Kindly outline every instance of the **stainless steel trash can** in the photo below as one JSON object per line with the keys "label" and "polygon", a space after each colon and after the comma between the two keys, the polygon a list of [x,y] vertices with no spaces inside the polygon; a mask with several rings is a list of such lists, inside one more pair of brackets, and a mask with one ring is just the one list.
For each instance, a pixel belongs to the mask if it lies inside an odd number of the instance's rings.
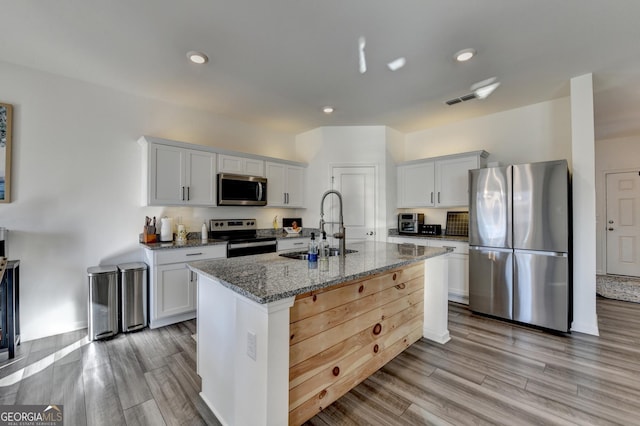
{"label": "stainless steel trash can", "polygon": [[140,262],[132,262],[118,265],[120,280],[120,305],[121,319],[120,330],[124,332],[129,332],[138,330],[147,326],[147,264]]}
{"label": "stainless steel trash can", "polygon": [[89,287],[89,340],[96,340],[111,337],[118,333],[118,305],[117,266],[98,266],[87,268]]}

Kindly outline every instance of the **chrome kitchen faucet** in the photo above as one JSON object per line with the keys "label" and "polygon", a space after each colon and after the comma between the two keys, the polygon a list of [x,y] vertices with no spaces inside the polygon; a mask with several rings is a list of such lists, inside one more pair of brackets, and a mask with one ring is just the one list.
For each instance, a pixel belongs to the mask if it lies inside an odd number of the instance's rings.
{"label": "chrome kitchen faucet", "polygon": [[324,227],[326,223],[330,223],[331,224],[336,222],[326,222],[323,220],[324,214],[324,203],[325,199],[329,194],[333,194],[337,195],[339,202],[339,232],[334,234],[333,233],[333,237],[340,240],[339,245],[339,254],[342,260],[344,259],[346,254],[346,230],[344,226],[343,211],[343,201],[342,196],[340,192],[336,190],[327,190],[323,195],[321,199],[320,216],[320,228],[321,232],[325,232]]}

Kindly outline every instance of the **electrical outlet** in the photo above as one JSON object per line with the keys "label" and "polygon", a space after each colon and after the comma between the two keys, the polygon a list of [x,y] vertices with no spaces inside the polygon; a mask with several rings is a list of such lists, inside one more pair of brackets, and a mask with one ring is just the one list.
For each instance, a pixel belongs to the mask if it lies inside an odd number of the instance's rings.
{"label": "electrical outlet", "polygon": [[252,359],[255,361],[257,358],[257,337],[255,333],[251,331],[247,331],[247,355]]}

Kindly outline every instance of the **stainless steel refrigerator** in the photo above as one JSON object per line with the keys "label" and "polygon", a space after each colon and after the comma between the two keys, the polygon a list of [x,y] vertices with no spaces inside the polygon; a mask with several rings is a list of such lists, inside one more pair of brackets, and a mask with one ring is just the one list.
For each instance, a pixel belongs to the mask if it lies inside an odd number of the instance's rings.
{"label": "stainless steel refrigerator", "polygon": [[472,311],[564,332],[569,331],[571,316],[572,297],[570,240],[571,236],[571,216],[570,179],[566,160],[469,170],[469,245],[469,306]]}

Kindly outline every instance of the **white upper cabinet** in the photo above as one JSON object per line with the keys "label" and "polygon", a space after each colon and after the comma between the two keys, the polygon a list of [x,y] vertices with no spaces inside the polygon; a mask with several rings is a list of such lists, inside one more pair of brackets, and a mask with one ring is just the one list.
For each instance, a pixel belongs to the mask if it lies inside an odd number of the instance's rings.
{"label": "white upper cabinet", "polygon": [[409,162],[398,166],[398,208],[431,207],[461,207],[468,206],[468,170],[486,167],[486,159],[489,155],[485,150]]}
{"label": "white upper cabinet", "polygon": [[223,154],[218,154],[218,173],[227,173],[245,175],[265,177],[265,162],[261,160]]}
{"label": "white upper cabinet", "polygon": [[479,156],[465,156],[448,159],[440,160],[436,162],[435,171],[436,205],[445,207],[468,206],[468,171],[472,169],[476,169],[480,167]]}
{"label": "white upper cabinet", "polygon": [[435,204],[435,164],[432,160],[419,163],[398,167],[398,207],[433,207]]}
{"label": "white upper cabinet", "polygon": [[171,205],[215,206],[215,166],[216,154],[211,152],[194,150],[167,145],[153,143],[148,146],[148,194],[147,205]]}
{"label": "white upper cabinet", "polygon": [[216,190],[216,173],[215,166],[216,154],[209,152],[193,150],[186,150],[186,170],[187,180],[186,178],[187,189],[186,204],[204,206],[212,206],[216,204],[215,192]]}
{"label": "white upper cabinet", "polygon": [[143,148],[144,183],[145,187],[143,203],[152,206],[189,206],[216,207],[217,173],[225,173],[264,177],[268,178],[267,189],[268,206],[297,208],[304,207],[305,167],[302,163],[273,159],[269,157],[235,155],[231,151],[219,152],[214,148],[143,135],[138,142]]}
{"label": "white upper cabinet", "polygon": [[304,187],[305,171],[303,167],[296,166],[283,163],[270,162],[266,162],[267,194],[267,205],[271,207],[284,207],[295,208],[304,207]]}

